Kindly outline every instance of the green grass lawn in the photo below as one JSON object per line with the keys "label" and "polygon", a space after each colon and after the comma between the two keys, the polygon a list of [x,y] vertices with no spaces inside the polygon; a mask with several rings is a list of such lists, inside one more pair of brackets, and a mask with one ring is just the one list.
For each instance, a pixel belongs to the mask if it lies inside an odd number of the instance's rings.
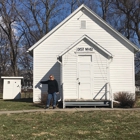
{"label": "green grass lawn", "polygon": [[103,111],[81,112],[52,112],[32,113],[10,114],[4,115],[0,115],[0,140],[26,140],[24,139],[33,140],[139,140],[140,134],[140,111],[136,111],[131,110],[127,111]]}
{"label": "green grass lawn", "polygon": [[[139,140],[140,130],[140,111],[128,110],[124,111],[102,111],[78,112],[52,112],[52,110],[44,112],[30,113],[10,114],[0,115],[0,140],[26,140],[24,139],[32,140],[62,140]],[[39,107],[32,103],[32,98],[25,98],[23,95],[20,100],[14,100],[8,101],[0,100],[0,111],[7,110],[19,110],[34,109],[38,109]],[[140,97],[139,95],[135,107],[140,107]]]}
{"label": "green grass lawn", "polygon": [[8,111],[15,110],[24,110],[33,109],[37,109],[40,107],[38,106],[37,105],[33,103],[32,94],[33,93],[29,93],[25,95],[23,92],[21,95],[21,99],[17,100],[6,100],[0,99],[0,111],[6,111],[10,110]]}
{"label": "green grass lawn", "polygon": [[137,100],[135,106],[136,108],[140,108],[140,94],[137,95]]}
{"label": "green grass lawn", "polygon": [[36,104],[33,104],[32,98],[28,99],[24,99],[16,100],[0,100],[0,111],[4,111],[19,110],[26,110],[33,109],[37,109],[40,107],[35,105]]}

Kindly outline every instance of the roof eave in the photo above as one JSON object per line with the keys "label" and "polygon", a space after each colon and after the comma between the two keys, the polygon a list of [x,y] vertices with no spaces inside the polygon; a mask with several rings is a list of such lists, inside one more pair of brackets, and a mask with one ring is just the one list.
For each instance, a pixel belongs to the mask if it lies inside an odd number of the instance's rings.
{"label": "roof eave", "polygon": [[79,11],[84,7],[86,6],[84,5],[83,3],[80,7],[71,14],[59,24],[53,29],[43,37],[30,48],[29,47],[28,51],[31,51],[35,48],[47,38],[52,34],[58,29],[72,17]]}
{"label": "roof eave", "polygon": [[100,21],[110,29],[120,37],[124,40],[132,47],[137,51],[140,51],[138,47],[129,40],[119,32],[116,30],[109,24],[105,21],[98,15],[94,12],[93,14],[93,12],[90,8],[84,5],[84,8],[93,15]]}

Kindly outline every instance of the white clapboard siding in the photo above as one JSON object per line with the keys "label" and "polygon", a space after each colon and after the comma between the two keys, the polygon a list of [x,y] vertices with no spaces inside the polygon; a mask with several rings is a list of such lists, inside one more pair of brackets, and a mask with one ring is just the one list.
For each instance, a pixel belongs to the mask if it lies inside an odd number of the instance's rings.
{"label": "white clapboard siding", "polygon": [[63,78],[64,76],[63,81],[64,99],[77,99],[78,95],[77,94],[77,79],[76,81],[77,73],[77,58],[75,52],[74,54],[75,50],[76,49],[72,49],[63,56]]}
{"label": "white clapboard siding", "polygon": [[107,94],[106,91],[106,85],[107,87],[106,83],[108,82],[107,75],[108,75],[107,71],[107,68],[108,58],[107,58],[102,54],[101,53],[96,51],[94,55],[94,86],[93,84],[94,88],[94,93],[93,98],[96,99],[101,99],[102,96],[102,99],[105,99],[105,95]]}
{"label": "white clapboard siding", "polygon": [[[110,66],[110,80],[112,88],[113,93],[115,93],[121,91],[125,91],[134,93],[134,85],[133,81],[134,77],[134,66],[133,68],[134,62],[134,55],[132,54],[128,54],[130,55],[126,55],[123,57],[125,58],[120,59],[118,54],[118,56],[116,56],[116,60],[114,57],[114,59]],[[123,61],[121,60],[123,59]]]}
{"label": "white clapboard siding", "polygon": [[[111,30],[104,26],[104,24],[98,21],[98,20],[85,10],[84,12],[80,11],[75,15],[72,17],[63,25],[45,40],[37,46],[34,50],[34,102],[39,100],[41,92],[42,92],[41,89],[38,84],[40,80],[44,80],[48,78],[49,74],[54,74],[60,85],[60,65],[57,61],[57,56],[67,48],[73,44],[78,39],[85,34],[87,35],[111,53],[113,54],[113,59],[110,63],[110,82],[113,93],[114,92],[122,90],[128,90],[132,92],[134,92],[134,63],[133,65],[134,58],[133,51],[132,47],[131,47],[123,41],[115,34]],[[82,19],[86,21],[86,29],[81,29],[81,23]],[[99,88],[104,85],[104,81],[102,81],[100,86],[98,83],[98,88],[94,88],[94,93],[98,92]],[[122,77],[122,73],[126,74],[125,69],[126,71],[129,69],[128,75],[124,77]],[[101,79],[100,73],[97,73],[97,74],[96,80]],[[43,86],[43,92],[47,92],[47,86]],[[95,68],[99,64],[95,64],[94,66],[96,72],[98,72],[99,68]],[[75,65],[71,62],[72,65],[69,64],[68,68],[71,67],[75,67]],[[128,63],[125,67],[121,67],[124,65],[118,62],[124,62],[125,64]],[[67,79],[66,76],[65,78],[66,74],[65,72],[64,75],[63,80]],[[63,94],[68,94],[69,97],[74,93],[69,94],[70,93],[65,93]],[[73,76],[77,74],[73,71],[70,72],[74,75]],[[105,63],[101,66],[106,65],[104,60],[101,62]],[[77,61],[75,60],[71,58],[73,62]],[[125,88],[123,88],[123,85],[126,85]],[[76,87],[73,87],[74,91]],[[106,73],[106,69],[104,68],[104,69]],[[64,92],[68,92],[66,91],[64,90]],[[73,97],[76,96],[75,94]],[[96,82],[93,83],[96,84]],[[132,79],[130,80],[127,79]]]}

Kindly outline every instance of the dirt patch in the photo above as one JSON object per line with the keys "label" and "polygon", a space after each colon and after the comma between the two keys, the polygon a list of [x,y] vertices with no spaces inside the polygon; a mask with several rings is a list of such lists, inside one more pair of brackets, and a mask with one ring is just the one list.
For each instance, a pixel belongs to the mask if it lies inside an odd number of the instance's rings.
{"label": "dirt patch", "polygon": [[47,132],[42,132],[40,133],[32,133],[33,136],[38,136],[47,135],[56,136],[56,134],[54,134]]}
{"label": "dirt patch", "polygon": [[102,131],[94,131],[98,134],[102,133]]}
{"label": "dirt patch", "polygon": [[110,122],[113,122],[113,120],[105,120],[103,121],[108,123]]}
{"label": "dirt patch", "polygon": [[45,110],[42,112],[36,112],[36,114],[44,114],[44,115],[48,114],[52,114],[56,113],[56,112],[49,110]]}
{"label": "dirt patch", "polygon": [[85,134],[89,134],[90,132],[91,131],[86,131],[78,130],[77,133],[80,134],[84,135]]}

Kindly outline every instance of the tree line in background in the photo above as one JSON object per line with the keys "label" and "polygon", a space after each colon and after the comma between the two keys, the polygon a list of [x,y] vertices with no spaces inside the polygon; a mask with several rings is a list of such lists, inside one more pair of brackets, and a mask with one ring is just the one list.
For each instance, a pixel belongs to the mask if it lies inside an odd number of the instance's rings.
{"label": "tree line in background", "polygon": [[[140,46],[140,0],[0,0],[0,76],[24,76],[24,78],[32,81],[33,76],[33,72],[32,55],[30,55],[25,51],[29,48],[34,44],[52,29],[82,4],[86,5],[96,13],[99,15],[107,22],[122,34],[128,39],[138,46]],[[139,73],[140,64],[139,53],[137,53],[135,63],[136,61],[136,72]]]}

